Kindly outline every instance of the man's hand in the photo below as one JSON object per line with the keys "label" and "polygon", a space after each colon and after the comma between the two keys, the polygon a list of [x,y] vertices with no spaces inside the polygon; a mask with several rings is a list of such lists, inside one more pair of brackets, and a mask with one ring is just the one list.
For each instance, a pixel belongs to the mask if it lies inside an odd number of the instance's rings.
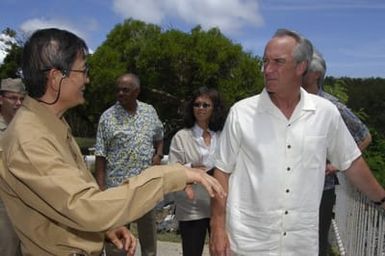
{"label": "man's hand", "polygon": [[156,154],[155,154],[152,159],[152,165],[160,165],[161,163],[162,157],[160,155]]}
{"label": "man's hand", "polygon": [[123,226],[115,228],[114,228],[106,232],[106,239],[115,245],[118,249],[123,250],[127,252],[127,256],[134,256],[135,254],[137,243],[135,236],[129,231],[127,227]]}
{"label": "man's hand", "polygon": [[[196,169],[186,168],[187,182],[189,184],[199,183],[203,185],[208,192],[209,196],[211,197],[218,196],[223,199],[226,195],[226,194],[223,188],[216,179],[209,175],[204,171],[200,169]],[[188,197],[192,200],[193,198]],[[189,197],[189,192],[188,195]]]}
{"label": "man's hand", "polygon": [[[194,200],[195,198],[195,194],[192,184],[191,186],[190,184],[186,186],[184,190],[187,196],[190,200]],[[200,164],[196,165],[198,164],[191,164],[191,168],[198,169],[205,171],[206,171],[206,166]]]}
{"label": "man's hand", "polygon": [[326,168],[325,172],[326,170],[326,175],[331,175],[336,173],[337,172],[337,168],[331,164],[329,163],[326,164]]}
{"label": "man's hand", "polygon": [[209,244],[210,254],[212,256],[229,256],[231,255],[230,246],[227,233],[225,229],[223,228],[215,228],[215,225],[211,225],[211,232]]}

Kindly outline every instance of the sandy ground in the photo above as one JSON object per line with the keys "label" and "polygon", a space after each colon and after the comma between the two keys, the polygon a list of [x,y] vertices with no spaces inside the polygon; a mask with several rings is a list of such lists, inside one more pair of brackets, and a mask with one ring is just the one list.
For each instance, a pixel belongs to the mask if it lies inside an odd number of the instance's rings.
{"label": "sandy ground", "polygon": [[[162,241],[158,241],[158,248],[157,248],[159,256],[182,256],[182,250],[181,245],[180,243],[166,242]],[[108,248],[107,255],[110,256],[121,256],[125,255],[124,253],[107,247]],[[209,256],[209,251],[207,245],[206,245],[203,252],[202,256]],[[140,245],[138,245],[135,256],[141,256],[140,249]]]}

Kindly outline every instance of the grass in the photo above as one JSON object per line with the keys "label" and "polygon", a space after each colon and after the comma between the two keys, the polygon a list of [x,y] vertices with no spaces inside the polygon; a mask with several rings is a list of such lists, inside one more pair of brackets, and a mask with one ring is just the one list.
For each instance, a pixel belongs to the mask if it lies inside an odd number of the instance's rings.
{"label": "grass", "polygon": [[331,256],[340,256],[340,254],[337,247],[335,246],[331,246],[331,248],[329,254]]}

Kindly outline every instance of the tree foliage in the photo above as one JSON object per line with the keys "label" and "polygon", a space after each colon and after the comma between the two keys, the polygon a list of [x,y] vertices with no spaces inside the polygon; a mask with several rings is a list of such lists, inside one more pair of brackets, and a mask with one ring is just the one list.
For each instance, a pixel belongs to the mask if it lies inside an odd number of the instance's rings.
{"label": "tree foliage", "polygon": [[129,19],[120,24],[116,25],[108,35],[106,40],[95,52],[90,58],[91,74],[91,84],[88,90],[91,96],[86,107],[91,119],[96,122],[103,111],[115,101],[115,82],[118,76],[127,72],[135,73],[141,78],[142,91],[140,99],[154,105],[163,121],[170,127],[176,128],[180,119],[180,108],[182,104],[197,87],[204,86],[218,88],[226,102],[230,104],[239,99],[256,93],[261,90],[263,85],[259,58],[243,51],[242,47],[227,38],[216,27],[205,32],[199,25],[187,33],[174,29],[164,30],[155,25]]}
{"label": "tree foliage", "polygon": [[6,40],[2,40],[0,39],[5,46],[4,51],[5,49],[6,55],[4,59],[3,63],[0,67],[0,79],[9,78],[15,78],[20,76],[19,70],[21,61],[22,49],[22,40],[18,38],[16,31],[9,28],[5,28],[1,33],[9,38]]}
{"label": "tree foliage", "polygon": [[384,99],[385,95],[385,80],[380,78],[360,79],[353,79],[345,77],[344,78],[336,79],[329,77],[326,80],[327,85],[326,90],[339,98],[343,102],[347,104],[352,110],[370,129],[372,137],[372,142],[364,153],[364,156],[373,173],[383,186],[385,186],[385,176],[384,172],[385,162],[385,114],[384,116],[385,103]]}

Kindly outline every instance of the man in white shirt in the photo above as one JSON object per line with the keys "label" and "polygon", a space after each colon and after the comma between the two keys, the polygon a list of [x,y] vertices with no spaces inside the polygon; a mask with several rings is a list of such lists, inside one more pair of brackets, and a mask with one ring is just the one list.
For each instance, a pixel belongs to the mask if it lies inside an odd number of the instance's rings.
{"label": "man in white shirt", "polygon": [[346,127],[336,107],[328,101],[317,96],[309,94],[301,87],[303,77],[312,58],[313,48],[309,40],[293,31],[280,28],[266,46],[263,59],[265,87],[261,94],[240,101],[232,107],[220,138],[219,149],[216,155],[216,169],[214,174],[228,193],[227,199],[212,200],[212,208],[210,250],[212,255],[289,255],[298,256],[318,255],[318,211],[324,183],[326,158],[339,169],[344,171],[352,182],[372,200],[385,202],[385,192],[372,175],[352,137]]}

